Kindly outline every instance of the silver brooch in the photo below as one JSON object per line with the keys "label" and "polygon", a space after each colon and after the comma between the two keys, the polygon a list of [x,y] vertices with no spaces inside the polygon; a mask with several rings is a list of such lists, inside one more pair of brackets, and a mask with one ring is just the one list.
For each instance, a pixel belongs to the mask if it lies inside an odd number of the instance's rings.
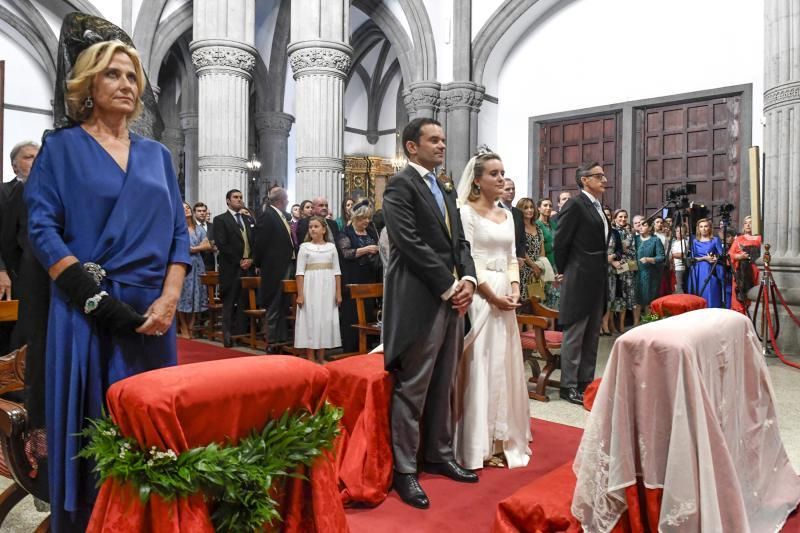
{"label": "silver brooch", "polygon": [[84,269],[93,277],[98,286],[102,283],[103,280],[106,276],[106,271],[99,265],[95,263],[91,262],[87,262],[83,264]]}

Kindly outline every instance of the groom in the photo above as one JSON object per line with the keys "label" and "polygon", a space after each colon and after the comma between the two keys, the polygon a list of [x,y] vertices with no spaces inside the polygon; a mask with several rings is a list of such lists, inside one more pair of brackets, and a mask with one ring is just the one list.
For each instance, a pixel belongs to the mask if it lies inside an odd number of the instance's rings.
{"label": "groom", "polygon": [[[383,209],[387,230],[392,246],[384,287],[384,348],[386,368],[395,375],[391,411],[391,424],[394,461],[394,487],[403,501],[417,508],[427,508],[430,502],[417,480],[417,456],[421,443],[424,472],[443,475],[460,482],[478,482],[476,474],[462,468],[455,462],[452,446],[451,390],[458,361],[462,353],[464,333],[464,316],[470,305],[477,284],[469,244],[465,239],[452,186],[439,183],[433,170],[444,162],[445,138],[441,125],[435,120],[423,118],[411,121],[403,131],[403,147],[410,164],[389,180],[383,198]],[[424,441],[420,443],[420,425],[424,426]]]}

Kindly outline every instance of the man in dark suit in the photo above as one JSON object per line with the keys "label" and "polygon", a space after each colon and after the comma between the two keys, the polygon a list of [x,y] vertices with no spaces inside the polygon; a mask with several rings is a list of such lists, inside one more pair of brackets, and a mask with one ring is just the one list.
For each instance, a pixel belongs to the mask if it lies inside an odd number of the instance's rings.
{"label": "man in dark suit", "polygon": [[261,277],[260,306],[267,310],[266,325],[267,339],[274,344],[287,341],[286,309],[288,305],[282,292],[282,280],[293,278],[295,252],[290,227],[284,216],[284,211],[289,202],[286,190],[280,187],[275,187],[270,190],[266,207],[258,218],[255,231],[255,253],[254,258],[255,266],[259,268]]}
{"label": "man in dark suit", "polygon": [[[193,207],[193,213],[195,218],[196,224],[204,229],[208,239],[212,246],[214,245],[213,228],[213,223],[208,220],[208,210],[206,205],[202,202],[196,202]],[[207,272],[216,270],[215,250],[212,250],[201,252],[205,268]]]}
{"label": "man in dark suit", "polygon": [[383,315],[385,367],[394,374],[394,387],[391,407],[391,427],[394,462],[394,488],[406,503],[419,508],[427,508],[430,502],[417,480],[417,453],[420,446],[420,424],[424,425],[425,440],[422,446],[423,470],[463,482],[477,482],[477,476],[455,463],[452,442],[451,393],[457,364],[463,349],[464,318],[477,285],[474,263],[461,224],[453,188],[444,185],[436,179],[434,168],[444,162],[445,138],[440,124],[432,119],[423,118],[411,121],[403,131],[403,147],[410,164],[389,180],[383,199],[383,213],[392,248],[385,278]]}
{"label": "man in dark suit", "polygon": [[[12,221],[18,219],[19,210],[24,209],[24,203],[21,194],[24,184],[28,177],[39,149],[39,144],[33,141],[24,141],[15,145],[10,152],[10,158],[15,177],[11,181],[0,184],[0,299],[9,300],[16,297],[20,261],[22,253],[22,249],[18,239],[23,236],[27,241],[27,223],[20,234],[17,230],[16,224]],[[0,325],[0,355],[7,353],[12,346],[12,331],[15,325],[9,323]],[[5,232],[2,230],[3,218],[9,218],[9,226]]]}
{"label": "man in dark suit", "polygon": [[557,224],[558,217],[560,212],[563,208],[567,201],[572,197],[572,193],[569,191],[560,191],[558,198],[557,206],[559,211],[551,215],[550,221]]}
{"label": "man in dark suit", "polygon": [[[326,220],[333,243],[337,243],[339,235],[339,231],[338,226],[335,221],[328,218],[329,210],[329,203],[326,197],[317,197],[312,200],[312,205],[313,215],[322,217]],[[299,249],[299,246],[304,242],[307,235],[308,229],[309,218],[302,218],[298,223],[296,232],[297,238],[296,248]]]}
{"label": "man in dark suit", "polygon": [[602,166],[595,162],[582,164],[576,171],[576,181],[581,192],[567,202],[561,210],[554,240],[554,251],[557,270],[563,274],[561,293],[559,322],[565,327],[561,351],[561,398],[573,403],[582,404],[584,388],[594,379],[598,343],[602,319],[607,300],[607,265],[606,246],[609,228],[599,200],[605,189],[607,181]]}
{"label": "man in dark suit", "polygon": [[226,195],[227,211],[213,219],[215,243],[219,251],[218,260],[221,296],[223,304],[223,339],[225,347],[232,347],[231,337],[233,329],[238,333],[243,332],[246,326],[244,312],[247,307],[247,294],[241,290],[241,277],[253,275],[253,258],[254,242],[253,237],[255,222],[251,217],[240,213],[244,206],[243,196],[240,190],[232,189]]}
{"label": "man in dark suit", "polygon": [[513,205],[513,201],[515,197],[515,185],[514,180],[505,178],[503,193],[498,204],[501,207],[511,211],[515,229],[515,244],[516,256],[521,259],[525,259],[527,249],[524,224],[524,219],[522,211]]}

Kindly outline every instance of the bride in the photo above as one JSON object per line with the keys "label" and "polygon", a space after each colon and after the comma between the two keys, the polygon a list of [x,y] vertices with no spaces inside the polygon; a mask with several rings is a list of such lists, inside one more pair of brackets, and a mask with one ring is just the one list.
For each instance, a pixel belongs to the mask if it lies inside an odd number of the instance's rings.
{"label": "bride", "polygon": [[497,205],[503,189],[505,171],[498,154],[487,152],[473,157],[462,175],[459,185],[460,214],[466,238],[470,243],[477,274],[478,285],[469,313],[471,328],[464,341],[464,352],[458,367],[454,393],[454,410],[455,422],[454,445],[457,461],[468,469],[477,469],[487,465],[513,468],[527,465],[531,452],[527,443],[531,440],[529,402],[521,346],[515,311],[519,304],[519,271],[515,251],[514,226],[511,213]]}

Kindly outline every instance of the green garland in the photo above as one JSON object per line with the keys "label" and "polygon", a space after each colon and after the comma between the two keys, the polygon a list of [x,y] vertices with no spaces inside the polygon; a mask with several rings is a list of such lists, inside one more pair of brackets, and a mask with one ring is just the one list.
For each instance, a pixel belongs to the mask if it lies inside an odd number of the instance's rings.
{"label": "green garland", "polygon": [[305,411],[290,415],[288,411],[279,419],[270,421],[261,432],[254,431],[250,436],[240,440],[238,446],[220,446],[215,443],[176,454],[173,450],[160,451],[155,447],[143,451],[134,439],[123,437],[118,427],[108,418],[91,420],[81,434],[88,442],[78,456],[96,462],[94,470],[99,476],[98,486],[111,477],[120,482],[133,484],[144,503],[153,492],[168,500],[201,492],[213,505],[212,521],[217,531],[256,531],[281,519],[272,490],[276,481],[281,482],[287,477],[303,477],[294,471],[301,464],[308,466],[326,450],[330,450],[338,433],[342,410],[327,403],[314,415]]}

